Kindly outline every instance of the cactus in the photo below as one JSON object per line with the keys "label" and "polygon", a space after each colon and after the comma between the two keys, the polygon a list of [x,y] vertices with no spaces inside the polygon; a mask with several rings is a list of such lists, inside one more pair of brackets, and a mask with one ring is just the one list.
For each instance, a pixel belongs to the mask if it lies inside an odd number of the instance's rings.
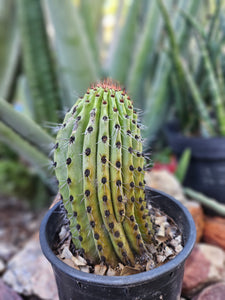
{"label": "cactus", "polygon": [[76,103],[66,115],[63,124],[58,133],[55,146],[54,161],[55,170],[59,185],[59,189],[70,224],[73,242],[76,248],[80,250],[91,263],[102,261],[115,267],[120,261],[126,264],[134,265],[136,257],[148,258],[148,251],[145,243],[151,242],[152,229],[151,220],[148,212],[145,198],[143,165],[145,160],[142,151],[142,141],[137,114],[133,108],[131,100],[124,90],[108,80],[89,89],[83,97],[78,99]]}
{"label": "cactus", "polygon": [[60,109],[60,94],[56,76],[56,72],[45,26],[44,13],[42,7],[41,1],[31,0],[17,0],[18,9],[19,25],[21,38],[23,61],[25,71],[32,100],[31,107],[33,104],[33,117],[39,124],[43,125],[42,123],[47,121],[52,122],[57,122],[59,118],[56,111]]}

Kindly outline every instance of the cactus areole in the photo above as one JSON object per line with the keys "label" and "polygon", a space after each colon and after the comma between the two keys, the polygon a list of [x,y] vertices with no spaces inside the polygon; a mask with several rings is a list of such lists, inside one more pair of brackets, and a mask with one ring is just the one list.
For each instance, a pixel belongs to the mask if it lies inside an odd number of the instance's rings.
{"label": "cactus areole", "polygon": [[125,91],[110,82],[106,81],[87,90],[86,94],[78,100],[66,115],[56,139],[54,158],[55,173],[59,183],[59,189],[70,224],[70,228],[74,245],[83,253],[84,257],[94,264],[101,261],[112,266],[116,266],[120,262],[134,266],[137,257],[147,259],[148,255],[146,244],[151,241],[152,227],[146,204],[144,187],[145,187],[143,167],[144,163],[144,156],[142,152],[142,139],[140,133],[140,127],[137,114],[132,105],[132,101]]}

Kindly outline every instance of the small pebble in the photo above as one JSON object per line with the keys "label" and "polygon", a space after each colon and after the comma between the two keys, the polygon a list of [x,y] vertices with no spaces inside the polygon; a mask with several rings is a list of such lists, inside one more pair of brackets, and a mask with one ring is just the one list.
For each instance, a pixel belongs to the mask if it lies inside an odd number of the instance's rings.
{"label": "small pebble", "polygon": [[149,260],[146,265],[146,271],[152,270],[155,266],[155,264],[153,260]]}
{"label": "small pebble", "polygon": [[68,248],[66,247],[65,246],[60,256],[62,259],[71,259],[72,258],[72,254]]}
{"label": "small pebble", "polygon": [[86,273],[90,273],[90,267],[88,266],[81,266],[80,269],[81,271]]}
{"label": "small pebble", "polygon": [[94,270],[94,274],[99,275],[105,275],[105,274],[107,270],[107,269],[106,265],[101,264],[99,265],[95,265]]}
{"label": "small pebble", "polygon": [[0,260],[0,274],[2,274],[5,270],[5,266],[6,268],[5,264],[1,258]]}
{"label": "small pebble", "polygon": [[65,225],[63,226],[62,227],[60,231],[59,236],[60,241],[62,241],[65,237],[66,239],[67,234],[68,236],[68,231]]}
{"label": "small pebble", "polygon": [[87,266],[87,262],[83,257],[79,256],[75,257],[77,256],[72,256],[72,258],[71,258],[75,265],[80,266]]}
{"label": "small pebble", "polygon": [[109,267],[106,274],[108,276],[118,276],[118,272],[111,267],[109,265]]}
{"label": "small pebble", "polygon": [[[72,260],[67,258],[62,261],[71,267],[75,268],[75,266]],[[78,266],[77,269],[79,269]]]}

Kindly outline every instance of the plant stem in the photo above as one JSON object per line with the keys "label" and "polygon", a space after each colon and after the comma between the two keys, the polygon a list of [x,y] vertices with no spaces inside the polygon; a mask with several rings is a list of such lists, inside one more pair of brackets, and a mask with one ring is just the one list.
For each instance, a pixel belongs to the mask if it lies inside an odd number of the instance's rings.
{"label": "plant stem", "polygon": [[1,100],[0,101],[0,121],[1,121],[12,129],[23,138],[29,142],[42,151],[45,155],[49,155],[51,145],[54,144],[54,139],[47,133],[37,124],[33,121],[24,115],[14,110],[12,106],[5,101]]}
{"label": "plant stem", "polygon": [[220,90],[219,85],[217,81],[216,75],[214,71],[212,62],[204,39],[202,36],[201,32],[197,23],[192,17],[190,14],[185,13],[184,15],[191,25],[196,29],[198,34],[199,34],[199,38],[197,40],[200,49],[202,53],[202,58],[209,80],[209,85],[211,92],[211,94],[212,102],[215,107],[216,115],[218,123],[218,130],[221,135],[225,135],[225,109],[223,105],[222,98]]}
{"label": "plant stem", "polygon": [[57,80],[53,60],[51,54],[45,23],[41,1],[31,0],[18,0],[17,3],[18,7],[19,25],[21,36],[22,53],[23,57],[23,63],[28,82],[29,88],[31,93],[33,105],[35,109],[34,114],[36,121],[40,124],[46,121],[57,122],[58,120],[57,110],[60,109],[60,100]]}
{"label": "plant stem", "polygon": [[185,73],[185,77],[191,93],[193,97],[193,100],[197,108],[197,110],[200,120],[199,119],[200,124],[205,130],[207,136],[214,136],[216,135],[216,131],[214,129],[212,121],[208,112],[208,111],[198,87],[193,78],[188,68],[188,66],[183,64],[184,66]]}
{"label": "plant stem", "polygon": [[125,22],[125,24],[121,31],[116,49],[114,53],[113,58],[111,64],[111,70],[110,75],[124,85],[127,74],[127,72],[131,63],[133,50],[134,50],[136,34],[137,32],[138,15],[140,8],[141,1],[133,0],[130,6]]}
{"label": "plant stem", "polygon": [[17,134],[10,128],[5,125],[1,122],[0,123],[0,140],[8,146],[13,150],[17,152],[23,159],[36,168],[38,173],[43,181],[47,186],[49,186],[52,191],[56,192],[56,187],[50,182],[51,180],[50,171],[48,171],[48,167],[50,166],[50,161],[47,156],[46,156],[40,152]]}
{"label": "plant stem", "polygon": [[[166,29],[168,32],[168,36],[170,44],[171,51],[170,52],[175,68],[175,72],[176,78],[179,83],[180,88],[182,96],[183,96],[183,106],[178,112],[180,116],[180,118],[184,126],[188,114],[190,109],[190,104],[187,98],[186,88],[184,76],[184,71],[182,66],[180,52],[177,39],[173,28],[169,14],[162,0],[158,0],[157,2],[158,4],[164,20]],[[180,104],[181,103],[177,104],[177,108],[179,109],[180,105]]]}
{"label": "plant stem", "polygon": [[156,1],[152,1],[149,5],[147,14],[142,32],[139,37],[137,41],[138,47],[136,47],[133,59],[133,62],[130,69],[127,83],[128,89],[135,102],[134,107],[143,107],[143,103],[141,103],[141,99],[139,99],[141,90],[143,87],[143,83],[144,79],[143,77],[146,72],[146,67],[148,59],[149,61],[149,56],[153,53],[158,45],[159,40],[161,36],[160,32],[162,28],[162,23],[159,17],[159,10]]}
{"label": "plant stem", "polygon": [[75,5],[71,0],[59,1],[61,0],[48,0],[44,3],[51,21],[54,27],[56,54],[58,62],[58,66],[60,70],[60,74],[65,93],[64,104],[70,107],[74,102],[73,95],[75,91],[78,95],[84,93],[89,85],[99,79],[99,66],[95,60],[93,52],[91,50],[90,42],[85,31],[84,25]]}
{"label": "plant stem", "polygon": [[184,188],[183,190],[186,195],[192,199],[197,201],[204,205],[205,207],[209,208],[220,215],[225,217],[225,205],[219,203],[214,199],[209,198],[204,195],[189,188]]}

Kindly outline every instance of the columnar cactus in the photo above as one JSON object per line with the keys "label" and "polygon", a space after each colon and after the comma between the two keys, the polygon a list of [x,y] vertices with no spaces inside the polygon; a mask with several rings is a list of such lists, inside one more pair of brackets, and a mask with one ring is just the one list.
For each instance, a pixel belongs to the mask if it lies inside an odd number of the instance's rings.
{"label": "columnar cactus", "polygon": [[134,265],[136,256],[146,256],[147,252],[146,243],[150,241],[152,232],[151,222],[146,205],[144,186],[144,174],[143,170],[144,158],[142,151],[142,140],[136,112],[128,95],[110,82],[105,82],[89,89],[83,97],[79,99],[67,114],[56,138],[54,161],[55,170],[59,185],[59,190],[69,219],[73,242],[77,249],[81,249],[85,257],[92,263],[103,261],[115,267],[120,261],[126,264]]}

